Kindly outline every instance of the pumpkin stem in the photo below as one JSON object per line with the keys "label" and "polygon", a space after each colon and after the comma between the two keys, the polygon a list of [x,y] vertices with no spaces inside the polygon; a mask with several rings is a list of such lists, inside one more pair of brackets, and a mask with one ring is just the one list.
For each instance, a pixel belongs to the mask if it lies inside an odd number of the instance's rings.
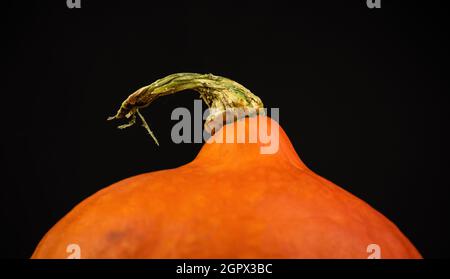
{"label": "pumpkin stem", "polygon": [[[250,113],[264,113],[262,101],[249,90],[240,84],[227,78],[210,74],[184,73],[177,73],[165,77],[139,89],[133,93],[122,103],[120,108],[114,116],[108,118],[107,120],[119,119],[123,118],[130,119],[128,123],[119,126],[120,129],[126,128],[135,124],[137,113],[142,122],[142,126],[146,129],[157,145],[159,144],[155,136],[139,110],[148,106],[159,97],[186,90],[195,90],[209,107],[210,113],[205,122],[205,129],[209,132],[213,133],[215,128],[229,120],[231,115],[232,120],[238,119],[244,117]],[[214,121],[216,118],[221,120],[221,124]]]}

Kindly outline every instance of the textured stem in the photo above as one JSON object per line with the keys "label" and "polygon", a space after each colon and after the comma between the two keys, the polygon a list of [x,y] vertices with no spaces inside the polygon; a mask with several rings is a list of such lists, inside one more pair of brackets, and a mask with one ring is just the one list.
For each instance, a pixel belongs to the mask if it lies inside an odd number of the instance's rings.
{"label": "textured stem", "polygon": [[134,124],[136,119],[136,112],[142,120],[144,126],[158,145],[156,138],[138,110],[142,108],[146,107],[159,97],[185,90],[194,90],[199,92],[200,96],[210,108],[210,114],[206,120],[205,127],[209,132],[213,132],[218,123],[215,123],[215,119],[221,119],[222,125],[225,114],[229,120],[229,113],[234,120],[240,118],[253,112],[260,113],[263,106],[262,101],[249,90],[235,81],[222,77],[209,74],[185,73],[178,73],[167,76],[139,89],[130,95],[123,103],[115,115],[108,118],[108,120],[125,118],[130,119],[129,123],[119,126],[119,128],[125,128]]}

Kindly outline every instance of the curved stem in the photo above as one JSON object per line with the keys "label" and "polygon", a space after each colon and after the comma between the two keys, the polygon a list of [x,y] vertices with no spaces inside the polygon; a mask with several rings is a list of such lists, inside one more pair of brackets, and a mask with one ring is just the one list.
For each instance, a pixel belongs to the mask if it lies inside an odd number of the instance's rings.
{"label": "curved stem", "polygon": [[108,120],[125,118],[130,119],[129,123],[118,127],[125,128],[131,126],[135,123],[136,113],[138,114],[144,126],[158,145],[158,142],[142,115],[139,113],[139,109],[149,106],[155,100],[159,97],[186,90],[194,90],[199,92],[200,96],[210,108],[211,113],[206,120],[205,127],[211,131],[211,127],[216,127],[218,123],[213,123],[218,116],[222,116],[227,113],[231,113],[235,120],[243,116],[242,112],[255,111],[257,113],[263,108],[263,104],[261,100],[249,90],[240,84],[227,78],[210,74],[184,73],[178,73],[167,76],[139,89],[133,93],[122,103],[120,108],[114,116],[108,118]]}

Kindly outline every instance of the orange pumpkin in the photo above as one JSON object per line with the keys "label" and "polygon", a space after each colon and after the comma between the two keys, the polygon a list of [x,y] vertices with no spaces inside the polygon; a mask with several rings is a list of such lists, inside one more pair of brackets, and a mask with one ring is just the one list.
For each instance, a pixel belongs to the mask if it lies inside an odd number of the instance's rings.
{"label": "orange pumpkin", "polygon": [[[125,179],[98,192],[80,203],[52,228],[39,243],[31,258],[68,258],[74,244],[81,258],[369,258],[373,247],[382,258],[422,258],[418,251],[393,223],[366,203],[329,181],[319,176],[305,166],[296,153],[287,136],[278,124],[267,116],[239,118],[215,132],[211,140],[227,137],[227,131],[236,130],[239,124],[245,124],[246,138],[257,132],[248,128],[263,121],[279,131],[279,150],[273,154],[261,154],[260,147],[266,145],[259,140],[255,143],[206,143],[196,158],[189,164],[173,169],[148,173]],[[227,79],[211,75],[178,74],[167,77],[137,91],[126,100],[114,118],[129,118],[134,124],[134,113],[140,115],[138,109],[146,106],[158,96],[186,89],[197,90],[210,107],[222,109],[216,114],[234,112],[234,108],[262,108],[262,101],[242,86]],[[206,125],[213,123],[216,118],[212,116]]]}

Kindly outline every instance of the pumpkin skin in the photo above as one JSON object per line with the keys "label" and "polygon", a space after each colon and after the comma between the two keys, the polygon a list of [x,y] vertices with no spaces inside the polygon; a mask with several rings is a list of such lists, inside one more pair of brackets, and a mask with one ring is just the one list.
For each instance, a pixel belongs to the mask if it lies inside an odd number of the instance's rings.
{"label": "pumpkin skin", "polygon": [[[366,203],[308,169],[299,158],[285,133],[276,122],[267,117],[260,118],[279,129],[279,150],[274,154],[260,154],[261,143],[206,143],[192,162],[178,168],[148,173],[125,179],[98,192],[80,203],[52,228],[39,243],[31,258],[67,258],[66,247],[72,243],[78,244],[81,250],[81,258],[312,258],[368,258],[367,245],[374,243],[380,245],[382,258],[422,258],[418,251],[393,223]],[[249,122],[257,121],[256,117],[240,119],[245,122],[247,139],[249,134]],[[213,138],[225,137],[226,129],[220,129]],[[236,122],[226,125],[235,129]]]}

